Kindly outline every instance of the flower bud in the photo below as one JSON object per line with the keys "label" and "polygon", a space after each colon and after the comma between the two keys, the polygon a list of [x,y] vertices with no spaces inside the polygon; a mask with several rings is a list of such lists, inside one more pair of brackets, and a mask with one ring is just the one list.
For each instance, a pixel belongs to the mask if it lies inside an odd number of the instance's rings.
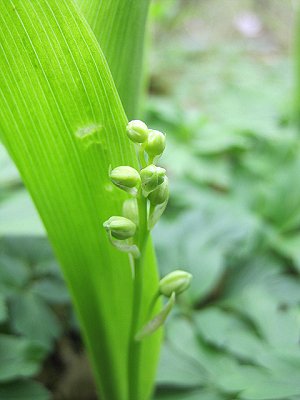
{"label": "flower bud", "polygon": [[118,187],[124,190],[130,189],[136,187],[140,181],[140,176],[137,170],[129,166],[119,166],[121,167],[117,167],[110,172],[110,177],[112,182]]}
{"label": "flower bud", "polygon": [[113,237],[117,239],[122,240],[130,238],[134,236],[136,230],[136,226],[132,221],[127,218],[119,216],[113,216],[108,219],[108,220],[104,222],[103,227],[107,230],[105,231],[110,232]]}
{"label": "flower bud", "polygon": [[159,290],[160,294],[165,295],[163,296],[170,297],[174,292],[177,296],[179,294],[188,288],[190,284],[192,278],[191,274],[185,271],[180,270],[176,270],[170,273],[160,280],[159,285]]}
{"label": "flower bud", "polygon": [[161,132],[156,130],[149,130],[147,141],[145,146],[145,150],[150,157],[155,157],[161,155],[165,149],[166,141],[165,135]]}
{"label": "flower bud", "polygon": [[136,143],[144,143],[147,139],[149,130],[148,129],[147,125],[143,122],[139,120],[134,120],[130,122],[129,122],[126,128],[127,134],[130,139],[131,140]]}
{"label": "flower bud", "polygon": [[151,204],[151,205],[155,206],[167,202],[167,201],[169,197],[169,187],[167,175],[166,177],[165,175],[163,183],[158,186],[157,187],[156,189],[149,194],[148,198]]}
{"label": "flower bud", "polygon": [[123,216],[129,219],[135,223],[137,226],[139,222],[139,215],[138,206],[136,198],[132,198],[124,201],[123,206]]}
{"label": "flower bud", "polygon": [[159,185],[163,183],[166,171],[165,169],[156,166],[152,164],[147,167],[143,169],[140,171],[140,175],[142,183],[142,187],[143,189],[147,194],[151,192],[156,189]]}

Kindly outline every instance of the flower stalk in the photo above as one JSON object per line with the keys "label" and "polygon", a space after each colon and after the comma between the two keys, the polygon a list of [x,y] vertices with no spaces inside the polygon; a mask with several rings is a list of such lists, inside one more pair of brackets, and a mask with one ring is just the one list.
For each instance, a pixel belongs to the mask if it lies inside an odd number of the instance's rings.
{"label": "flower stalk", "polygon": [[149,315],[150,316],[160,295],[164,295],[169,298],[162,310],[149,321],[142,321],[141,312],[143,293],[144,259],[148,239],[151,230],[159,219],[167,205],[169,197],[169,184],[165,169],[155,165],[164,150],[166,143],[164,134],[156,130],[149,130],[145,122],[134,120],[127,124],[126,132],[129,139],[135,144],[139,160],[140,171],[128,166],[118,166],[111,171],[110,176],[112,183],[129,194],[132,197],[124,201],[123,208],[123,216],[113,216],[103,223],[112,244],[120,250],[128,253],[132,260],[133,272],[133,285],[134,289],[133,300],[133,310],[129,346],[128,372],[129,392],[130,400],[139,400],[140,386],[139,371],[141,348],[141,341],[153,333],[162,326],[175,303],[176,296],[188,287],[191,279],[191,275],[183,271],[178,270],[162,279],[156,292],[150,304]]}

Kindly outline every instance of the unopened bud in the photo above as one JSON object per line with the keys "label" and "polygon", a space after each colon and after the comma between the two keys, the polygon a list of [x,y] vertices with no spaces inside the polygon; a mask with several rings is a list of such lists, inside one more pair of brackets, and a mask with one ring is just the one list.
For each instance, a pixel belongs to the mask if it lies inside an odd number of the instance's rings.
{"label": "unopened bud", "polygon": [[130,122],[129,122],[126,129],[128,137],[134,142],[137,143],[144,143],[147,139],[149,130],[148,129],[147,125],[143,122],[139,120],[134,120]]}
{"label": "unopened bud", "polygon": [[136,225],[132,221],[127,218],[119,216],[113,216],[108,219],[108,220],[104,222],[103,227],[107,230],[105,231],[110,232],[113,237],[117,239],[122,240],[130,238],[134,236],[136,229]]}
{"label": "unopened bud", "polygon": [[164,182],[164,179],[166,171],[165,169],[158,167],[152,164],[147,167],[141,170],[140,173],[142,183],[142,187],[143,189],[147,194],[151,192]]}
{"label": "unopened bud", "polygon": [[129,166],[119,166],[121,167],[117,167],[111,171],[110,176],[112,182],[118,187],[124,190],[132,189],[133,188],[137,186],[140,181],[140,176],[137,170]]}
{"label": "unopened bud", "polygon": [[174,293],[177,295],[181,293],[189,287],[192,278],[191,274],[185,271],[180,270],[176,270],[170,273],[160,280],[159,285],[159,290],[160,294],[165,295],[163,296],[169,297]]}
{"label": "unopened bud", "polygon": [[169,187],[167,175],[166,177],[165,175],[163,183],[159,185],[156,189],[149,194],[148,198],[151,204],[151,205],[155,206],[167,202],[167,201],[169,197]]}
{"label": "unopened bud", "polygon": [[165,135],[161,132],[156,130],[149,130],[147,141],[145,146],[145,150],[150,157],[155,157],[161,155],[165,149],[166,141]]}
{"label": "unopened bud", "polygon": [[139,218],[138,206],[136,198],[132,198],[124,201],[123,206],[123,216],[129,219],[135,223],[138,226]]}

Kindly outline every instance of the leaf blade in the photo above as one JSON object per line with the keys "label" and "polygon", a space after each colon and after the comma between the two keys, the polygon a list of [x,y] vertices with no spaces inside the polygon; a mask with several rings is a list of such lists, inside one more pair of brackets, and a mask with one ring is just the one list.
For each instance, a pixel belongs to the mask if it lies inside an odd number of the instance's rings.
{"label": "leaf blade", "polygon": [[86,18],[99,42],[107,60],[128,118],[133,119],[137,118],[137,114],[142,80],[143,58],[143,50],[145,38],[145,27],[150,0],[117,0],[113,1],[87,0],[76,0],[83,14]]}
{"label": "leaf blade", "polygon": [[[62,267],[82,325],[84,336],[98,374],[98,385],[104,398],[127,398],[127,375],[128,341],[132,302],[132,276],[127,255],[121,254],[110,246],[101,225],[111,215],[120,213],[123,197],[111,187],[108,178],[109,165],[116,166],[122,164],[136,166],[135,150],[129,143],[125,134],[126,118],[105,60],[97,42],[86,22],[82,18],[71,0],[30,0],[26,2],[0,0],[0,52],[1,56],[0,89],[0,134],[10,154],[16,163],[24,181],[32,196],[47,230],[51,242]],[[100,125],[104,127],[88,147],[84,145],[76,133]],[[147,261],[146,287],[156,286],[158,281],[154,258],[149,254]],[[157,353],[158,339],[150,341],[153,353]]]}

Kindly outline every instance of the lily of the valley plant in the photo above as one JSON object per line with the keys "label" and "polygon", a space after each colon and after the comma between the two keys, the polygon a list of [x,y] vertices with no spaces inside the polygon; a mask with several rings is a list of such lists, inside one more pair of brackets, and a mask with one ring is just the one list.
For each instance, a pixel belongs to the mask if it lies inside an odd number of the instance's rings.
{"label": "lily of the valley plant", "polygon": [[[183,271],[174,271],[159,282],[154,253],[149,232],[165,209],[169,194],[167,172],[155,164],[166,146],[164,133],[149,129],[143,122],[134,120],[128,124],[128,119],[136,118],[140,87],[144,28],[149,1],[142,0],[0,0],[0,138],[15,162],[40,214],[68,285],[79,320],[84,341],[87,347],[100,397],[106,400],[145,400],[151,397],[162,335],[161,327],[172,307],[176,296],[188,286],[191,276]],[[160,295],[168,297],[164,306],[161,302]]]}

